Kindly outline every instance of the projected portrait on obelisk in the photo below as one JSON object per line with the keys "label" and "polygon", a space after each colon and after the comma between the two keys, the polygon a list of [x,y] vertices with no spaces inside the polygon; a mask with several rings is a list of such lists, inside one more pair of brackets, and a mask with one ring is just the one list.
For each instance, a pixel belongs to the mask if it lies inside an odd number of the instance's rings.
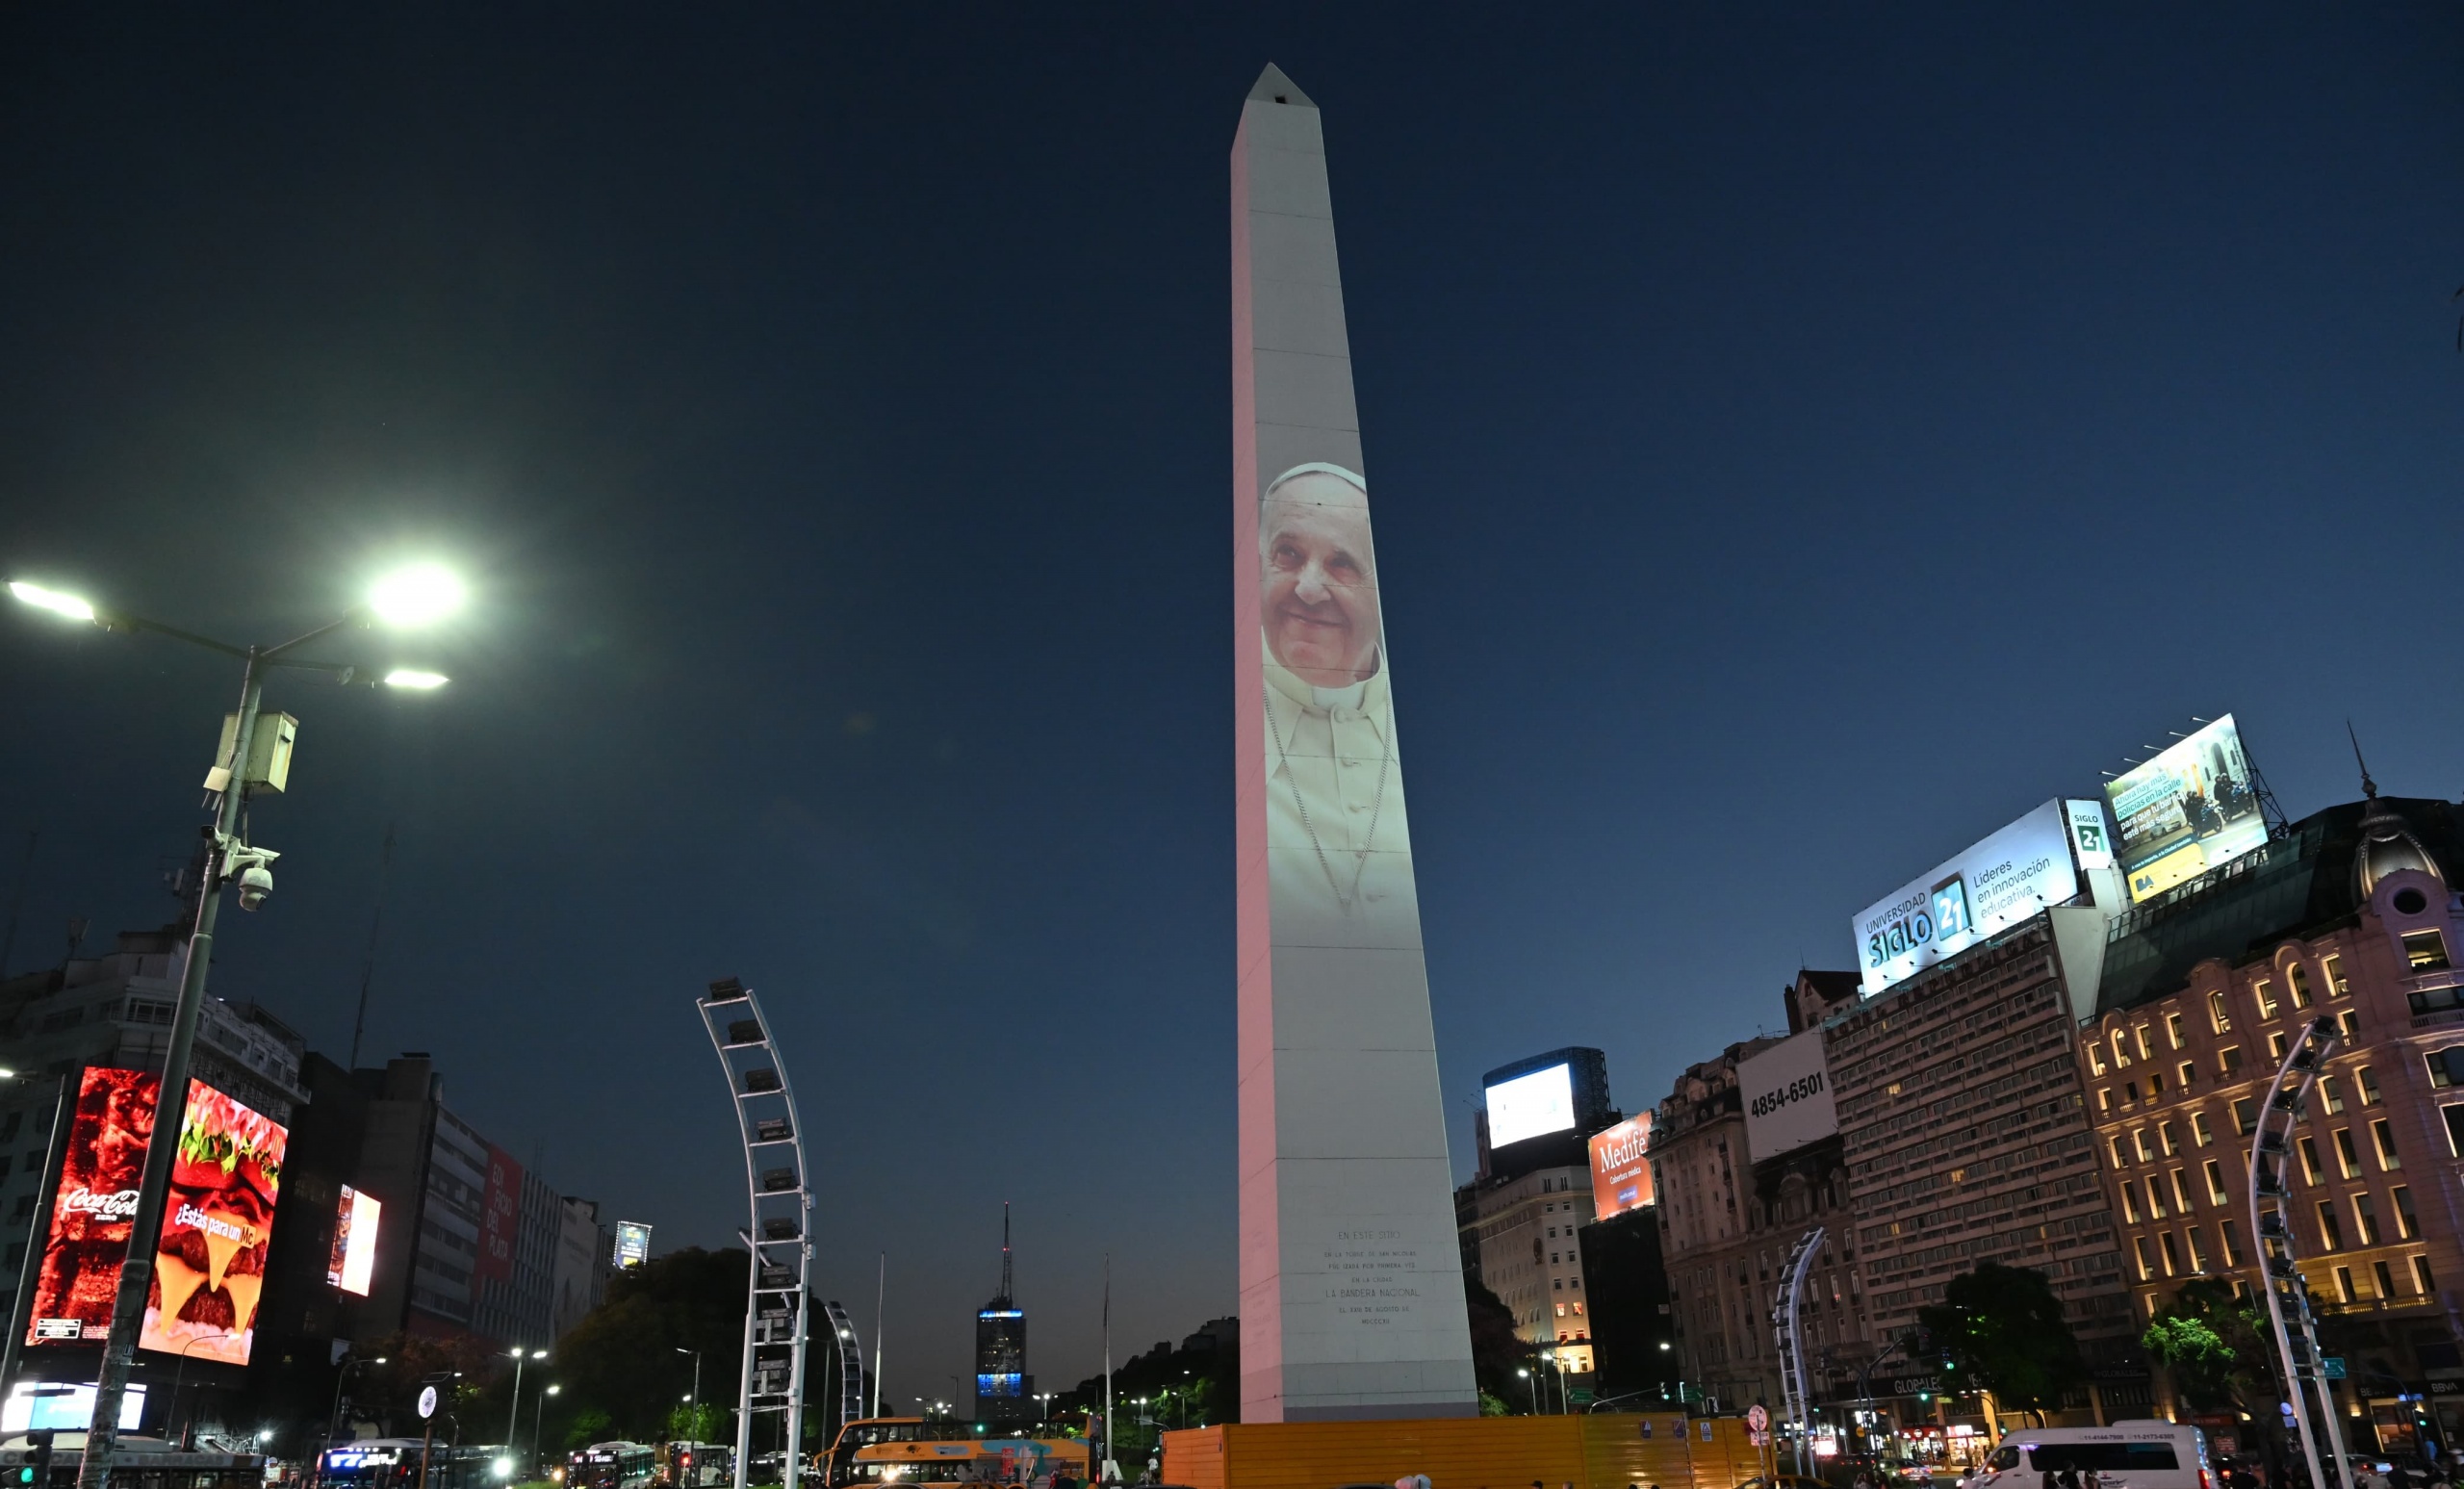
{"label": "projected portrait on obelisk", "polygon": [[1418,943],[1418,917],[1365,479],[1341,466],[1313,461],[1284,473],[1270,483],[1259,507],[1260,600],[1269,778],[1268,842],[1278,860],[1271,878],[1277,937],[1358,944],[1367,931]]}

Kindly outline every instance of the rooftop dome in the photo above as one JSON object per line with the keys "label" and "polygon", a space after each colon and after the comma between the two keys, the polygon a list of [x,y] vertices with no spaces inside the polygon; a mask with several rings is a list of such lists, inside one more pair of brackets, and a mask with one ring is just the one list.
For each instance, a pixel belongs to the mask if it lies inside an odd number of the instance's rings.
{"label": "rooftop dome", "polygon": [[2372,789],[2360,827],[2361,840],[2355,852],[2356,884],[2360,899],[2367,901],[2383,879],[2397,871],[2409,869],[2426,873],[2444,885],[2444,878],[2435,860],[2414,834],[2408,824],[2387,805],[2379,801]]}

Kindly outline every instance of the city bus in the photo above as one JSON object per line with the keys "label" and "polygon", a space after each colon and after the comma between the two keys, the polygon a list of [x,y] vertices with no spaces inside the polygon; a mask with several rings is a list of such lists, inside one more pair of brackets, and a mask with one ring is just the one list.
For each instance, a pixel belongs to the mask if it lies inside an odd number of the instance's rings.
{"label": "city bus", "polygon": [[657,1481],[671,1489],[709,1489],[732,1483],[732,1448],[724,1444],[674,1441],[659,1443],[655,1454]]}
{"label": "city bus", "polygon": [[588,1446],[570,1454],[564,1477],[565,1489],[646,1489],[657,1476],[656,1452],[651,1446],[629,1441],[610,1441]]}
{"label": "city bus", "polygon": [[[325,1489],[417,1489],[421,1476],[423,1440],[419,1438],[378,1438],[353,1441],[327,1450],[321,1458],[317,1482]],[[493,1466],[507,1450],[500,1445],[455,1446],[431,1442],[427,1449],[427,1489],[486,1489],[500,1483]],[[120,1476],[116,1465],[113,1478]]]}
{"label": "city bus", "polygon": [[963,1422],[927,1422],[918,1418],[888,1418],[855,1421],[841,1430],[823,1462],[828,1489],[921,1483],[978,1483],[991,1485],[1048,1485],[1057,1475],[1085,1482],[1091,1477],[1091,1445],[1082,1439],[983,1436]]}

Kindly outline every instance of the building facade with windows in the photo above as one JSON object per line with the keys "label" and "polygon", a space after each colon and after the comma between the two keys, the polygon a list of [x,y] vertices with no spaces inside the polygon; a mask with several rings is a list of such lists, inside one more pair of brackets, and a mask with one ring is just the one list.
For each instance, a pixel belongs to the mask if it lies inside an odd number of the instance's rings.
{"label": "building facade with windows", "polygon": [[1767,1315],[1771,1298],[1767,1263],[1757,1263],[1772,1240],[1752,1225],[1752,1171],[1736,1067],[1740,1061],[1779,1041],[1759,1038],[1731,1045],[1718,1057],[1686,1069],[1654,1113],[1649,1152],[1675,1339],[1686,1380],[1724,1406],[1780,1399]]}
{"label": "building facade with windows", "polygon": [[2456,809],[2446,802],[2380,799],[2374,796],[2315,814],[2235,865],[2134,910],[2115,926],[2097,1014],[2076,1042],[2104,1181],[2119,1228],[2134,1318],[2143,1324],[2196,1277],[2257,1288],[2248,1189],[2248,1133],[2288,1046],[2310,1021],[2328,1019],[2340,1037],[2297,1124],[2284,1173],[2296,1216],[2295,1251],[2319,1309],[2323,1350],[2346,1358],[2345,1399],[2389,1448],[2411,1446],[2409,1397],[2427,1397],[2451,1443],[2463,1431],[2464,1248],[2464,904],[2450,887],[2464,857]]}
{"label": "building facade with windows", "polygon": [[1555,1363],[1570,1376],[1590,1377],[1596,1363],[1581,1245],[1577,1233],[1594,1219],[1590,1170],[1588,1166],[1537,1168],[1476,1191],[1475,1231],[1481,1279],[1513,1313],[1518,1335],[1539,1349],[1553,1350]]}

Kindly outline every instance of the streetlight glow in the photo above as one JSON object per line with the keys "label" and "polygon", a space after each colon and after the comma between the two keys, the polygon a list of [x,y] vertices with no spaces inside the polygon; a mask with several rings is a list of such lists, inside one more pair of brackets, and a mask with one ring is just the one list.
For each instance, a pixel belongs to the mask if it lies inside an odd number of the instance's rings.
{"label": "streetlight glow", "polygon": [[397,669],[388,673],[383,680],[387,686],[413,689],[433,689],[445,685],[449,680],[443,674],[414,669]]}
{"label": "streetlight glow", "polygon": [[467,594],[459,578],[439,564],[420,564],[397,571],[381,579],[372,587],[369,602],[371,609],[387,624],[399,627],[416,627],[440,619],[459,609]]}
{"label": "streetlight glow", "polygon": [[9,586],[13,595],[21,602],[54,612],[72,620],[90,622],[96,618],[94,608],[84,600],[24,581],[12,581]]}

